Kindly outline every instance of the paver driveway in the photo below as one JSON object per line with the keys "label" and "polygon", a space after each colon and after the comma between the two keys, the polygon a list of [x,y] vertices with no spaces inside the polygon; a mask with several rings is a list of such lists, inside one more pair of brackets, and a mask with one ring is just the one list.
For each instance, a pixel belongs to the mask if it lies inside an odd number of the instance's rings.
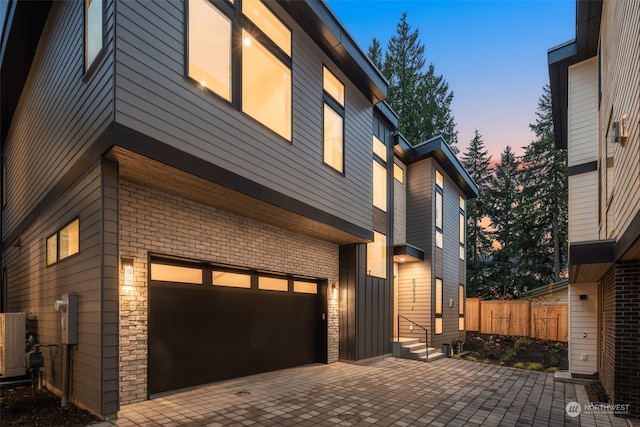
{"label": "paver driveway", "polygon": [[311,365],[216,383],[122,407],[117,420],[100,426],[223,426],[264,425],[287,426],[361,426],[365,425],[426,426],[627,426],[624,420],[608,414],[581,413],[578,417],[568,417],[565,412],[566,403],[576,401],[582,405],[589,402],[583,385],[554,383],[552,374],[516,369],[452,359],[444,359],[429,363],[391,358],[387,358],[363,365],[337,363],[326,365]]}

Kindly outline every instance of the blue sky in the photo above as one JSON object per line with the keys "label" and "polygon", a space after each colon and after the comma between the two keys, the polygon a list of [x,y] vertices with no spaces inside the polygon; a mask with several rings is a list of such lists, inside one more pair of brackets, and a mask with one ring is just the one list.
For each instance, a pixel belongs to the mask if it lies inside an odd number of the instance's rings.
{"label": "blue sky", "polygon": [[421,41],[425,46],[426,63],[433,63],[437,74],[443,74],[454,94],[452,108],[458,131],[458,146],[463,153],[473,136],[474,129],[478,129],[494,160],[498,160],[505,146],[510,145],[518,155],[523,153],[522,148],[535,138],[528,125],[535,122],[535,110],[544,85],[548,83],[547,49],[575,38],[575,0],[457,0],[451,1],[429,0],[326,0],[330,7],[365,52],[373,37],[377,37],[385,51],[389,39],[396,33],[396,26],[403,12],[407,12],[407,21],[413,30],[418,27]]}

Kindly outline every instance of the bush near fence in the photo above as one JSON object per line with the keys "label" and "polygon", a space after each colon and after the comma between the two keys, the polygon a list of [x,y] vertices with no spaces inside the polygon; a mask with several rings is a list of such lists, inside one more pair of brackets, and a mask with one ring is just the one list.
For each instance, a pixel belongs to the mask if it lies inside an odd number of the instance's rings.
{"label": "bush near fence", "polygon": [[481,333],[518,336],[524,336],[544,340],[568,342],[568,306],[555,304],[541,305],[534,305],[528,300],[504,301],[483,301],[478,298],[466,298],[466,331],[477,331]]}

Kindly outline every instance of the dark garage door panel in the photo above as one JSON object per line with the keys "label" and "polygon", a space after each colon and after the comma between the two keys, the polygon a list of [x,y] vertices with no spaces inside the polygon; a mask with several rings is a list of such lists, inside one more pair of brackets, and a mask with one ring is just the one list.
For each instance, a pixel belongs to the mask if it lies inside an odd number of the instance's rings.
{"label": "dark garage door panel", "polygon": [[148,389],[151,394],[237,377],[311,363],[318,362],[319,312],[317,295],[285,292],[219,288],[197,285],[152,284],[150,289]]}

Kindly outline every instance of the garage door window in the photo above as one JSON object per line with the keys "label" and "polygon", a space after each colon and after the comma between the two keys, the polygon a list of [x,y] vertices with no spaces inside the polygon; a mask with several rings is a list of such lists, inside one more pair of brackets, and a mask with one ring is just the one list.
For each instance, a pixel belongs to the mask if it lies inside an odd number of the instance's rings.
{"label": "garage door window", "polygon": [[251,289],[251,276],[247,274],[234,273],[230,272],[218,271],[212,271],[212,282],[214,286],[220,286],[229,287],[242,288]]}
{"label": "garage door window", "polygon": [[177,283],[196,284],[201,285],[203,282],[203,278],[202,269],[198,268],[179,266],[151,263],[151,280]]}
{"label": "garage door window", "polygon": [[260,290],[283,291],[285,292],[288,291],[288,279],[281,279],[269,277],[259,277],[258,287]]}
{"label": "garage door window", "polygon": [[317,283],[308,282],[302,281],[294,281],[294,292],[298,293],[317,294]]}

